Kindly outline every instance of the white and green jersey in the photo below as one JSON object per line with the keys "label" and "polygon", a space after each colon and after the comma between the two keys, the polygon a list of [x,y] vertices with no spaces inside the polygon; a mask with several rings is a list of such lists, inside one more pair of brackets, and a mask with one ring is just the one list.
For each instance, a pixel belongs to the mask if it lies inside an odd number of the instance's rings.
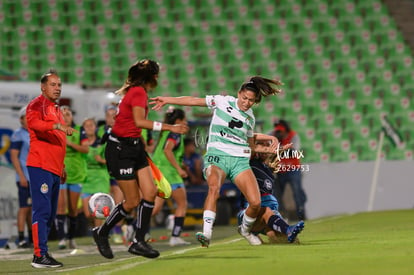
{"label": "white and green jersey", "polygon": [[251,150],[247,141],[248,137],[253,137],[253,131],[255,124],[255,118],[251,109],[245,112],[241,110],[237,107],[237,99],[231,96],[213,95],[215,96],[206,96],[206,103],[209,109],[213,109],[214,111],[211,123],[210,122],[209,136],[207,146],[207,153],[215,155],[226,155],[238,157],[250,157]]}

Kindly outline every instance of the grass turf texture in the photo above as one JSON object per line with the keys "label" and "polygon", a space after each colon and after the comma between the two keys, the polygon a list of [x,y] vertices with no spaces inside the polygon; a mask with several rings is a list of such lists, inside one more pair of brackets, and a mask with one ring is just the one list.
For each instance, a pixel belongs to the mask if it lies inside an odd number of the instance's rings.
{"label": "grass turf texture", "polygon": [[[161,251],[161,256],[154,260],[130,255],[125,247],[118,246],[114,260],[106,260],[91,246],[92,238],[83,238],[76,241],[87,250],[85,254],[75,255],[66,255],[56,250],[51,251],[53,256],[64,263],[64,267],[47,271],[68,274],[213,274],[266,274],[280,272],[288,274],[413,274],[414,266],[414,210],[402,210],[365,213],[330,217],[306,222],[305,229],[300,235],[300,245],[286,244],[251,246],[236,233],[236,226],[216,227],[210,248],[201,248],[195,241],[193,232],[190,233],[191,246],[170,248],[167,241],[157,241],[152,245]],[[14,260],[12,255],[4,256],[0,253],[0,273],[12,273],[29,274],[46,271],[33,269],[30,265],[31,251],[27,250],[23,252],[16,250],[20,253],[13,255],[20,260]],[[165,230],[154,230],[153,235],[167,234]],[[58,245],[51,243],[50,248]],[[24,253],[26,258],[22,260]]]}

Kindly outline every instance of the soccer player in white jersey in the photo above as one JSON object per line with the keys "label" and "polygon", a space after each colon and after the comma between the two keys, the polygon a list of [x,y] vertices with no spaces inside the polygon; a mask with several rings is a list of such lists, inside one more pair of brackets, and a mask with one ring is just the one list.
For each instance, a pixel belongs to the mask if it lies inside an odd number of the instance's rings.
{"label": "soccer player in white jersey", "polygon": [[[252,245],[260,245],[262,240],[250,233],[251,228],[257,217],[260,209],[261,198],[256,179],[250,167],[249,162],[252,151],[265,153],[275,152],[279,141],[274,137],[262,134],[254,134],[255,118],[251,108],[255,103],[259,103],[263,96],[274,95],[281,92],[278,86],[283,84],[281,82],[254,75],[248,82],[242,84],[236,98],[232,96],[212,95],[201,98],[189,96],[175,97],[158,97],[152,98],[150,104],[154,104],[152,109],[159,110],[163,105],[170,104],[189,106],[206,106],[214,111],[210,126],[206,153],[204,157],[204,173],[206,177],[209,189],[204,205],[203,220],[203,232],[197,232],[196,237],[203,247],[208,247],[212,236],[213,226],[216,215],[216,203],[219,196],[220,188],[226,178],[230,178],[244,195],[249,204],[238,231]],[[269,140],[269,146],[255,146],[255,140]]]}

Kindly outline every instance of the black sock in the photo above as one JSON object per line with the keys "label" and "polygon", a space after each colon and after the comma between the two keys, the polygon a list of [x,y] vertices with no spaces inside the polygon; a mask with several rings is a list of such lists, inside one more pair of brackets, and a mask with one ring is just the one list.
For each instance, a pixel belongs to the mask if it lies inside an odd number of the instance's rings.
{"label": "black sock", "polygon": [[172,235],[173,237],[177,237],[180,236],[183,227],[184,221],[184,217],[175,217],[174,220],[174,226],[172,231]]}
{"label": "black sock", "polygon": [[287,234],[287,231],[289,226],[281,217],[276,215],[272,215],[269,219],[267,224],[272,230],[280,232]]}
{"label": "black sock", "polygon": [[127,216],[128,213],[124,210],[121,203],[114,208],[114,209],[106,220],[104,224],[100,227],[99,232],[100,235],[108,236],[111,229],[120,221]]}
{"label": "black sock", "polygon": [[32,230],[28,230],[28,235],[29,243],[33,243]]}
{"label": "black sock", "polygon": [[75,236],[76,229],[77,223],[77,217],[73,217],[69,216],[69,224],[68,235],[68,239],[73,239]]}
{"label": "black sock", "polygon": [[135,226],[134,224],[136,223],[136,219],[134,217],[128,216],[126,217],[125,218],[125,222],[127,225],[131,225],[131,224]]}
{"label": "black sock", "polygon": [[66,215],[57,215],[55,220],[55,224],[57,233],[58,240],[61,240],[65,238],[65,231]]}
{"label": "black sock", "polygon": [[18,241],[20,242],[24,240],[25,239],[24,236],[24,231],[18,231]]}
{"label": "black sock", "polygon": [[154,202],[150,202],[143,200],[141,200],[139,207],[138,205],[137,216],[137,224],[136,222],[137,229],[135,233],[135,237],[136,241],[140,242],[141,241],[145,241],[145,234],[150,231],[149,230],[151,217],[154,206]]}

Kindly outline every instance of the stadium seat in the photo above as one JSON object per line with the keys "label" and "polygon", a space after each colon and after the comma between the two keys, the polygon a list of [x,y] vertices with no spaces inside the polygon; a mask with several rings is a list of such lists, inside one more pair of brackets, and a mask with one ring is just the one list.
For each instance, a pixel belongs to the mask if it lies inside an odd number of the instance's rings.
{"label": "stadium seat", "polygon": [[[316,132],[304,147],[312,153],[307,155],[307,161],[344,161],[357,159],[372,160],[376,155],[368,148],[373,137],[360,135],[360,127],[369,128],[377,115],[386,112],[407,124],[413,122],[407,119],[411,104],[402,106],[395,98],[400,97],[412,102],[413,59],[411,53],[383,3],[378,0],[357,1],[297,0],[273,2],[268,0],[208,1],[120,1],[48,1],[46,6],[42,0],[24,1],[5,1],[0,12],[1,33],[2,37],[0,65],[10,71],[23,75],[25,79],[37,79],[38,70],[44,70],[41,60],[48,60],[48,65],[57,66],[65,82],[99,86],[113,85],[118,86],[124,81],[126,68],[138,58],[155,58],[161,65],[160,84],[156,92],[180,95],[197,89],[201,94],[224,91],[232,93],[250,76],[255,75],[282,79],[286,93],[267,100],[257,112],[258,119],[283,117],[292,123],[308,139],[305,129],[312,126]],[[345,128],[340,139],[329,137],[330,148],[319,145],[322,132],[328,131],[335,124]],[[392,156],[397,159],[403,159],[408,149]],[[358,122],[346,117],[365,117]],[[350,135],[353,139],[349,147],[345,141]],[[264,123],[266,128],[273,126],[270,120]],[[345,149],[334,151],[334,147]],[[326,115],[335,117],[327,120]]]}

